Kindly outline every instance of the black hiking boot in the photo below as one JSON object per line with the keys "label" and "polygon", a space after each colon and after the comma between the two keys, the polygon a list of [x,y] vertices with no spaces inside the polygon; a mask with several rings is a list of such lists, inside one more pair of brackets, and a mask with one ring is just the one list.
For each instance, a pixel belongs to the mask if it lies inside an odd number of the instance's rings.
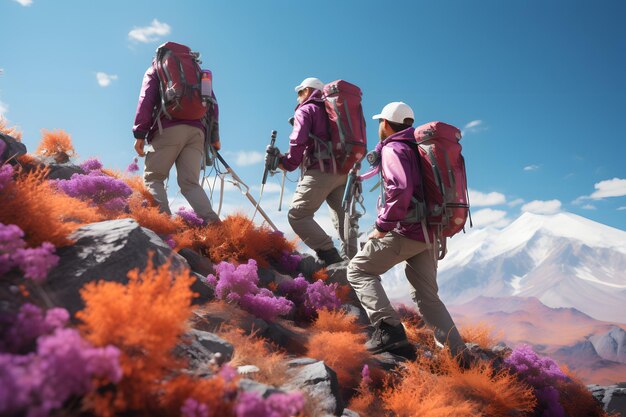
{"label": "black hiking boot", "polygon": [[405,350],[410,347],[403,325],[401,324],[394,326],[382,321],[376,327],[372,335],[366,344],[367,350],[374,354],[389,351],[393,353],[392,351]]}
{"label": "black hiking boot", "polygon": [[339,253],[335,247],[328,250],[316,250],[316,253],[319,259],[324,262],[326,266],[345,261],[339,254]]}

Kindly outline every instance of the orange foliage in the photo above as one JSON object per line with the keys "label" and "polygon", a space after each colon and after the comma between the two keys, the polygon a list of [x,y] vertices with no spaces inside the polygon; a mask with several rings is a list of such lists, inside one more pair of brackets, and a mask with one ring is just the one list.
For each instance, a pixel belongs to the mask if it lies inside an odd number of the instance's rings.
{"label": "orange foliage", "polygon": [[16,140],[21,142],[22,138],[22,132],[18,130],[17,126],[12,127],[8,127],[7,124],[7,120],[2,116],[0,116],[0,133],[10,136]]}
{"label": "orange foliage", "polygon": [[312,277],[314,281],[319,280],[325,281],[328,280],[329,277],[326,268],[322,268],[322,269],[315,271],[312,275]]}
{"label": "orange foliage", "polygon": [[331,311],[324,309],[318,310],[318,316],[312,326],[314,330],[321,332],[338,332],[361,333],[363,330],[362,326],[357,323],[357,317],[349,314],[343,311]]}
{"label": "orange foliage", "polygon": [[286,356],[281,352],[275,349],[262,338],[257,337],[255,333],[247,335],[242,329],[233,327],[224,327],[217,332],[219,336],[233,344],[235,348],[233,357],[230,362],[233,366],[250,365],[254,365],[261,370],[252,378],[261,382],[278,386],[283,384],[286,380],[286,372],[287,368],[286,361]]}
{"label": "orange foliage", "polygon": [[146,187],[143,181],[142,177],[135,175],[127,177],[124,177],[123,180],[134,192],[140,195],[148,204],[148,205],[156,207],[157,204],[152,195]]}
{"label": "orange foliage", "polygon": [[18,162],[22,165],[29,166],[33,166],[31,167],[37,166],[40,162],[36,157],[31,154],[27,153],[27,154],[22,155],[17,158]]}
{"label": "orange foliage", "polygon": [[464,342],[468,342],[475,343],[483,348],[488,349],[497,344],[497,338],[501,338],[501,332],[494,335],[495,326],[490,326],[485,323],[479,323],[479,324],[471,326],[466,325],[459,329]]}
{"label": "orange foliage", "polygon": [[347,303],[351,302],[351,299],[350,294],[352,290],[351,286],[350,285],[340,284],[335,291],[337,296],[341,301],[343,303]]}
{"label": "orange foliage", "polygon": [[75,199],[55,190],[46,180],[47,170],[38,169],[26,174],[20,172],[17,178],[4,189],[0,195],[0,222],[7,224],[17,224],[24,232],[26,241],[31,245],[36,246],[46,241],[50,242],[56,246],[64,246],[70,243],[68,236],[79,227],[85,224],[101,221],[102,217],[88,203]]}
{"label": "orange foliage", "polygon": [[468,370],[461,370],[457,363],[446,351],[442,351],[436,361],[421,359],[415,362],[409,362],[401,372],[402,379],[396,386],[388,385],[383,395],[385,407],[399,416],[446,416],[477,415],[494,417],[516,415],[532,412],[536,403],[532,388],[524,384],[506,370],[494,371],[490,364],[480,363]]}
{"label": "orange foliage", "polygon": [[163,396],[160,401],[161,408],[166,411],[166,415],[171,416],[175,416],[180,415],[180,411],[183,404],[186,399],[191,398],[208,406],[208,417],[219,417],[232,415],[234,400],[237,389],[236,380],[227,382],[222,377],[218,376],[210,378],[194,379],[187,375],[181,375],[169,381],[164,388]]}
{"label": "orange foliage", "polygon": [[66,132],[59,129],[55,131],[48,131],[44,129],[42,132],[42,139],[36,151],[36,154],[46,157],[51,157],[55,158],[56,162],[62,163],[67,161],[70,158],[77,156],[77,155],[73,146],[70,135]]}
{"label": "orange foliage", "polygon": [[[156,400],[163,389],[163,379],[176,369],[182,366],[181,360],[174,358],[171,352],[186,328],[186,321],[192,314],[191,301],[194,294],[190,289],[193,279],[187,270],[171,272],[169,262],[157,268],[150,259],[144,271],[132,270],[128,273],[129,283],[125,285],[115,282],[102,281],[89,283],[80,291],[85,303],[85,309],[76,314],[83,323],[80,328],[88,340],[97,346],[114,345],[122,351],[120,361],[123,371],[123,380],[118,384],[114,399],[108,403],[112,413],[130,410],[141,410],[148,405],[158,406]],[[99,414],[106,414],[102,409]]]}
{"label": "orange foliage", "polygon": [[344,389],[349,389],[357,387],[360,382],[360,373],[365,363],[371,358],[371,354],[367,351],[364,344],[367,337],[363,334],[357,334],[350,332],[343,331],[333,332],[324,331],[311,336],[307,344],[307,356],[324,361],[326,365],[333,369],[336,373],[340,384]]}
{"label": "orange foliage", "polygon": [[559,402],[563,406],[566,415],[573,416],[578,415],[592,417],[604,417],[609,415],[603,409],[601,404],[595,399],[589,390],[581,380],[571,371],[566,367],[562,367],[563,372],[569,377],[570,381],[560,381],[556,387],[559,392],[560,397]]}
{"label": "orange foliage", "polygon": [[210,259],[215,263],[223,261],[228,261],[241,263],[246,262],[250,259],[255,259],[260,267],[269,267],[269,260],[278,260],[285,252],[292,253],[295,249],[295,243],[287,241],[282,235],[265,226],[257,227],[248,218],[241,214],[229,216],[219,224],[213,224],[198,230],[195,239],[196,243],[203,252],[207,253]]}

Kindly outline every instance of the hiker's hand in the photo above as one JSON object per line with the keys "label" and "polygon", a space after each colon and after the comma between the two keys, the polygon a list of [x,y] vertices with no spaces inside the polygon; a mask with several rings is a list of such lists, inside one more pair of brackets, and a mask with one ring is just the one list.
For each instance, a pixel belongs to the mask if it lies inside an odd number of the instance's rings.
{"label": "hiker's hand", "polygon": [[141,139],[136,139],[135,142],[134,147],[137,153],[140,157],[144,157],[145,156],[144,147],[145,140]]}
{"label": "hiker's hand", "polygon": [[271,171],[276,171],[276,170],[280,164],[280,152],[278,148],[274,146],[268,145],[266,148],[265,163],[266,168]]}
{"label": "hiker's hand", "polygon": [[380,239],[386,236],[387,232],[381,232],[376,229],[375,229],[369,234],[368,239]]}
{"label": "hiker's hand", "polygon": [[221,143],[218,139],[218,141],[212,143],[211,146],[217,151],[219,151],[221,148]]}

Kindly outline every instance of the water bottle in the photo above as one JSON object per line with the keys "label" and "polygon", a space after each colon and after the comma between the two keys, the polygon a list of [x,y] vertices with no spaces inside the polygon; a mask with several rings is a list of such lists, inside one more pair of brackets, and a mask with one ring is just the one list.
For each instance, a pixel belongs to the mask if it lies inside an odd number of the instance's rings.
{"label": "water bottle", "polygon": [[212,99],[212,72],[204,68],[201,72],[201,94],[204,104]]}

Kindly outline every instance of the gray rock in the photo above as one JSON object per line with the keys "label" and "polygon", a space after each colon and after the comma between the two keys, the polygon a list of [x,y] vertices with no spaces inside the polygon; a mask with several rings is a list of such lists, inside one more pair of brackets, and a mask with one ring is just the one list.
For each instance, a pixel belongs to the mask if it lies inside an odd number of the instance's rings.
{"label": "gray rock", "polygon": [[259,394],[264,398],[266,398],[273,394],[278,393],[284,393],[286,392],[277,388],[263,384],[253,380],[243,378],[238,381],[238,385],[239,389],[245,392],[255,392]]}
{"label": "gray rock", "polygon": [[260,287],[266,287],[272,282],[274,282],[275,276],[275,274],[273,270],[265,268],[258,268],[259,286]]}
{"label": "gray rock", "polygon": [[58,266],[51,270],[46,281],[42,286],[54,305],[64,307],[73,314],[84,307],[79,291],[86,283],[100,279],[124,283],[128,282],[127,273],[134,268],[145,269],[151,251],[154,266],[160,266],[170,259],[172,271],[187,267],[186,261],[174,252],[162,239],[149,229],[142,228],[137,222],[131,219],[120,219],[91,224],[80,228],[70,237],[76,242],[72,245],[58,249],[56,254],[61,258]]}
{"label": "gray rock", "polygon": [[389,352],[384,352],[373,356],[373,361],[376,366],[385,370],[390,371],[396,368],[401,365],[408,360],[406,357],[397,355]]}
{"label": "gray rock", "polygon": [[189,333],[193,338],[193,340],[211,353],[220,353],[225,363],[231,360],[234,352],[234,348],[232,344],[212,333],[207,332],[195,329],[192,329]]}
{"label": "gray rock", "polygon": [[301,357],[303,358],[298,358],[290,360],[287,363],[288,368],[296,368],[301,367],[306,365],[310,365],[315,363],[319,361],[318,360],[311,358]]}
{"label": "gray rock", "polygon": [[69,163],[63,164],[51,163],[47,165],[49,170],[48,179],[59,179],[68,180],[75,174],[84,174],[85,172],[78,166]]}
{"label": "gray rock", "polygon": [[342,414],[341,417],[360,417],[360,414],[356,412],[349,409],[344,409]]}
{"label": "gray rock", "polygon": [[297,268],[297,272],[302,273],[305,278],[310,279],[312,278],[313,273],[321,269],[323,265],[313,256],[307,254],[303,254]]}
{"label": "gray rock", "polygon": [[186,260],[190,268],[193,272],[205,277],[209,275],[215,273],[212,262],[207,258],[202,256],[196,252],[188,248],[184,248],[177,253],[181,256]]}
{"label": "gray rock", "polygon": [[192,291],[197,294],[197,297],[193,299],[192,304],[196,305],[205,303],[211,301],[215,299],[214,289],[208,283],[206,277],[192,271],[192,275],[196,277],[196,279],[193,283],[191,287]]}
{"label": "gray rock", "polygon": [[604,410],[611,415],[614,413],[618,413],[622,416],[626,416],[626,388],[620,388],[616,385],[614,385],[606,388],[602,402],[604,405]]}
{"label": "gray rock", "polygon": [[344,403],[342,399],[336,373],[321,361],[317,361],[300,367],[294,366],[287,371],[290,378],[283,388],[288,391],[293,390],[299,390],[307,394],[318,406],[316,415],[332,414],[333,415],[340,415],[344,407]]}

